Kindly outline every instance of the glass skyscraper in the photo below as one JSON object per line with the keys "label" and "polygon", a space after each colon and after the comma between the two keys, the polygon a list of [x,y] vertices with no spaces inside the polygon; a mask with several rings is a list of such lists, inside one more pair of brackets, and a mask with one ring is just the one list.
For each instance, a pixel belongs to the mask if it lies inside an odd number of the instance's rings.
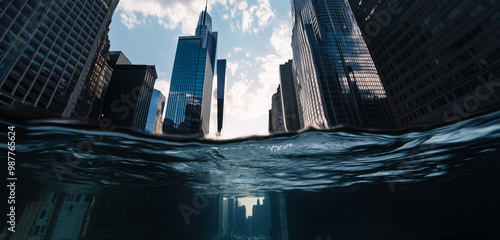
{"label": "glass skyscraper", "polygon": [[212,20],[206,10],[201,12],[195,34],[194,36],[183,36],[179,37],[174,63],[169,94],[167,102],[164,131],[168,133],[192,135],[206,135],[209,131],[210,112],[214,71],[216,55],[217,39],[217,32],[212,32]]}
{"label": "glass skyscraper", "polygon": [[390,105],[393,111],[397,125],[404,126],[411,124],[438,124],[457,121],[482,113],[500,109],[500,88],[494,86],[499,86],[500,72],[500,2],[496,0],[457,1],[448,0],[396,1],[389,0],[371,1],[350,0],[351,7],[372,55],[383,83],[386,88]]}
{"label": "glass skyscraper", "polygon": [[295,85],[298,101],[299,116],[301,128],[315,127],[320,128],[328,128],[338,126],[375,127],[392,127],[392,117],[386,102],[386,94],[379,77],[377,71],[359,30],[348,3],[344,0],[292,0],[292,16],[293,22],[292,43]]}
{"label": "glass skyscraper", "polygon": [[149,108],[146,126],[145,128],[145,132],[155,134],[161,134],[162,132],[163,116],[166,100],[165,96],[159,90],[155,89],[154,88],[150,103]]}
{"label": "glass skyscraper", "polygon": [[220,135],[220,133],[223,125],[224,105],[225,86],[226,70],[226,59],[221,59],[217,60],[217,130]]}
{"label": "glass skyscraper", "polygon": [[58,0],[35,1],[10,0],[12,1],[0,1],[0,105],[4,108],[15,108],[23,106],[33,106],[46,109],[63,117],[76,117],[85,119],[98,110],[92,110],[92,103],[102,104],[102,95],[109,80],[91,79],[90,71],[97,62],[96,58],[108,45],[107,34],[112,14],[118,4],[118,0],[71,0],[63,2]]}

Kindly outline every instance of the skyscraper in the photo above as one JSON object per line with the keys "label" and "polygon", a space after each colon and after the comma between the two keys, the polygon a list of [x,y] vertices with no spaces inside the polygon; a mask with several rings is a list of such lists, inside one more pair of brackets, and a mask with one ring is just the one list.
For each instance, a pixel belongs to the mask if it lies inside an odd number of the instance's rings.
{"label": "skyscraper", "polygon": [[270,120],[269,121],[270,126],[269,127],[269,133],[285,132],[285,128],[283,114],[282,100],[281,93],[281,88],[282,87],[278,86],[277,91],[272,97],[272,104],[269,116]]}
{"label": "skyscraper", "polygon": [[153,89],[157,76],[156,70],[154,65],[135,65],[130,62],[122,52],[118,51],[110,52],[111,58],[111,63],[113,70],[113,74],[106,94],[102,119],[108,121],[117,126],[129,127],[136,130],[143,131],[145,130],[150,102],[153,93]]}
{"label": "skyscraper", "polygon": [[[89,75],[99,53],[106,49],[108,42],[106,37],[113,12],[118,4],[118,0],[98,0],[94,1],[80,0],[72,0],[62,3],[56,0],[38,1],[17,1],[11,0],[0,2],[0,106],[4,108],[15,108],[19,106],[33,106],[46,109],[63,117],[76,117],[85,119],[89,116],[95,102],[100,106],[103,88],[108,84],[106,80],[91,80]],[[93,83],[100,86],[91,86]]]}
{"label": "skyscraper", "polygon": [[160,134],[162,133],[163,123],[163,116],[166,100],[165,96],[158,90],[154,88],[150,103],[149,108],[146,126],[145,128],[145,132],[150,133],[156,134]]}
{"label": "skyscraper", "polygon": [[299,116],[301,128],[307,128],[311,127],[326,128],[337,126],[380,127],[390,127],[392,123],[392,117],[386,103],[386,94],[369,53],[348,4],[345,0],[292,0],[292,17],[293,21],[292,42],[295,87],[297,92]]}
{"label": "skyscraper", "polygon": [[412,1],[394,1],[390,0],[374,1],[349,0],[350,4],[376,65],[388,94],[389,101],[398,125],[419,124],[435,124],[458,121],[482,112],[500,108],[500,51],[500,4],[495,0],[461,1],[440,0]]}
{"label": "skyscraper", "polygon": [[299,115],[297,105],[297,101],[294,78],[293,77],[293,61],[289,60],[287,63],[280,65],[280,71],[281,93],[282,104],[283,110],[283,119],[286,132],[287,131],[292,131],[299,130],[300,126]]}
{"label": "skyscraper", "polygon": [[107,34],[104,34],[104,41],[101,45],[97,55],[92,63],[88,74],[86,84],[82,85],[82,90],[77,99],[77,102],[75,108],[72,112],[70,117],[73,118],[85,119],[91,122],[98,122],[101,116],[106,92],[110,82],[113,70],[109,63],[110,63],[109,49],[110,45],[109,39]]}
{"label": "skyscraper", "polygon": [[220,133],[223,125],[224,105],[225,84],[226,72],[226,59],[221,59],[217,60],[217,130],[220,135]]}
{"label": "skyscraper", "polygon": [[169,94],[167,102],[167,106],[165,124],[164,130],[170,133],[192,135],[205,135],[209,133],[210,112],[214,71],[216,55],[217,39],[217,32],[212,32],[212,20],[206,9],[200,13],[197,29],[194,36],[183,36],[179,37],[174,63]]}

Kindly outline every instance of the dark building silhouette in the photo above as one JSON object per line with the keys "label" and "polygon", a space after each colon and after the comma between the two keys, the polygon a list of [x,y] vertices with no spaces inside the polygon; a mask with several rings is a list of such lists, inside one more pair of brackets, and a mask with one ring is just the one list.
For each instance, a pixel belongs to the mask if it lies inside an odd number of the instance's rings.
{"label": "dark building silhouette", "polygon": [[280,65],[280,73],[281,93],[283,112],[283,117],[285,129],[287,131],[295,131],[300,129],[300,125],[298,109],[297,104],[297,93],[295,89],[295,84],[293,74],[293,61],[289,60],[287,63]]}
{"label": "dark building silhouette", "polygon": [[[100,0],[94,1],[72,0],[63,3],[55,0],[43,1],[16,1],[12,0],[0,2],[0,107],[5,108],[16,108],[24,106],[33,106],[47,110],[63,117],[97,120],[102,102],[102,98],[109,80],[109,69],[98,69],[104,58],[109,45],[107,37],[108,29],[113,12],[118,4],[118,0]],[[105,76],[99,79],[93,74]]]}
{"label": "dark building silhouette", "polygon": [[217,42],[217,32],[212,32],[212,20],[206,9],[200,13],[198,24],[196,29],[195,36],[183,36],[179,37],[174,63],[169,94],[167,101],[167,105],[165,118],[170,119],[167,123],[173,125],[163,128],[168,133],[191,135],[205,135],[209,133],[209,127],[213,80]]}
{"label": "dark building silhouette", "polygon": [[286,215],[287,209],[286,204],[285,197],[283,193],[269,192],[270,216],[271,221],[270,234],[270,239],[281,240],[288,240],[288,226],[287,213]]}
{"label": "dark building silhouette", "polygon": [[397,125],[452,122],[460,120],[481,112],[499,108],[500,79],[500,4],[496,1],[452,1],[448,0],[432,1],[394,1],[390,0],[374,1],[349,0],[350,4],[384,84]]}
{"label": "dark building silhouette", "polygon": [[223,126],[224,106],[225,85],[226,71],[226,59],[221,59],[217,60],[217,130],[220,135]]}
{"label": "dark building silhouette", "polygon": [[106,94],[105,102],[101,121],[107,121],[116,126],[120,126],[129,127],[137,130],[144,131],[146,126],[149,107],[151,100],[154,84],[157,78],[156,70],[154,65],[135,65],[130,62],[122,52],[116,51],[110,52],[113,71],[113,75]]}
{"label": "dark building silhouette", "polygon": [[268,119],[269,119],[268,122],[268,131],[269,133],[273,132],[273,128],[272,125],[273,127],[272,118],[272,110],[269,110]]}
{"label": "dark building silhouette", "polygon": [[249,231],[248,234],[250,236],[254,236],[259,237],[263,236],[267,239],[271,238],[270,237],[271,225],[271,211],[268,197],[263,199],[262,204],[260,203],[260,199],[257,200],[257,205],[253,205],[252,210],[252,216],[248,218]]}
{"label": "dark building silhouette", "polygon": [[101,117],[105,96],[113,71],[112,67],[109,65],[110,61],[109,51],[110,45],[107,33],[106,33],[104,42],[99,50],[98,54],[91,66],[88,76],[87,84],[83,85],[81,93],[78,97],[76,106],[71,115],[72,118],[76,118],[89,120],[91,122],[97,122]]}
{"label": "dark building silhouette", "polygon": [[248,232],[247,225],[246,208],[243,204],[241,207],[237,198],[230,198],[224,199],[220,198],[221,203],[220,216],[220,220],[219,225],[220,224],[218,233],[223,236],[226,235],[247,235]]}
{"label": "dark building silhouette", "polygon": [[272,104],[269,117],[270,118],[269,123],[269,133],[285,132],[285,128],[283,116],[283,111],[280,86],[278,86],[277,91],[272,97]]}
{"label": "dark building silhouette", "polygon": [[387,97],[370,54],[363,40],[348,3],[343,0],[292,0],[292,9],[293,28],[292,33],[293,66],[298,102],[299,117],[301,128],[315,127],[320,128],[329,128],[337,126],[352,126],[374,128],[382,127],[387,128],[392,126],[392,116],[386,102]]}

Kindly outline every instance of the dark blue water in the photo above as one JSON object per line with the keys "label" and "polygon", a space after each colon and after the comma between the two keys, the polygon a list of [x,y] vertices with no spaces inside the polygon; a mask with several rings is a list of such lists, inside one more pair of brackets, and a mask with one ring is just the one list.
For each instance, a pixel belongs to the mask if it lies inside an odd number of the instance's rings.
{"label": "dark blue water", "polygon": [[[103,132],[88,126],[75,126],[74,122],[40,121],[16,123],[16,234],[11,234],[5,226],[2,239],[284,239],[500,239],[500,112],[487,115],[431,130],[400,133],[371,133],[359,131],[311,131],[298,134],[266,138],[258,137],[220,142],[197,140],[184,140],[153,137],[125,131]],[[237,205],[249,197],[260,197],[259,206]],[[5,119],[2,123],[2,138],[7,139],[7,126],[14,124]],[[244,212],[253,209],[253,217],[247,218]],[[4,143],[0,147],[6,154],[8,145]],[[4,207],[2,216],[6,216],[8,207]]]}

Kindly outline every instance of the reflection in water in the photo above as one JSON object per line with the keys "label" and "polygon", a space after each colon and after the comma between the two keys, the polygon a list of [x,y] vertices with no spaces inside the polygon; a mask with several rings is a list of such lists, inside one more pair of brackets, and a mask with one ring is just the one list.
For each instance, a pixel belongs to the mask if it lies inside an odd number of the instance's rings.
{"label": "reflection in water", "polygon": [[[398,134],[379,134],[359,132],[308,132],[297,135],[258,140],[254,139],[221,143],[205,142],[178,142],[162,139],[158,140],[121,132],[95,132],[77,129],[64,125],[39,124],[16,126],[16,232],[12,235],[5,225],[1,228],[0,239],[47,239],[52,240],[75,239],[181,239],[211,240],[226,239],[306,240],[363,239],[500,239],[500,196],[499,192],[500,112],[432,130]],[[100,139],[82,150],[78,146],[89,139]],[[2,208],[2,216],[7,216],[7,209]]]}

